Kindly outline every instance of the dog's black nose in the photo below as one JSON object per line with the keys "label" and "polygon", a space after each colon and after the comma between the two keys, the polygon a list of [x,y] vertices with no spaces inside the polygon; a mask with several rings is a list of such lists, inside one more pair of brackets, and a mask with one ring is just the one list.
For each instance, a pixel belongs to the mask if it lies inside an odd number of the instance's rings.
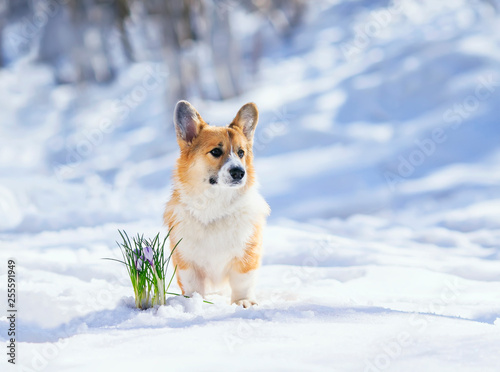
{"label": "dog's black nose", "polygon": [[229,170],[229,172],[233,180],[240,180],[244,177],[245,173],[244,169],[240,168],[241,167],[237,167]]}

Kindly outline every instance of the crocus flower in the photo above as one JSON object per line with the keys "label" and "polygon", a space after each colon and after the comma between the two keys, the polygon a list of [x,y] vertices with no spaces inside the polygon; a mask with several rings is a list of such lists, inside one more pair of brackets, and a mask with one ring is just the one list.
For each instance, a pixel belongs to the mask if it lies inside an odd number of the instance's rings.
{"label": "crocus flower", "polygon": [[143,248],[144,254],[144,256],[148,262],[152,265],[153,265],[153,257],[154,255],[153,250],[151,247],[147,246]]}
{"label": "crocus flower", "polygon": [[140,256],[140,251],[141,250],[137,249],[134,251],[136,258],[135,262],[136,266],[136,269],[139,271],[141,271],[144,257],[144,255]]}

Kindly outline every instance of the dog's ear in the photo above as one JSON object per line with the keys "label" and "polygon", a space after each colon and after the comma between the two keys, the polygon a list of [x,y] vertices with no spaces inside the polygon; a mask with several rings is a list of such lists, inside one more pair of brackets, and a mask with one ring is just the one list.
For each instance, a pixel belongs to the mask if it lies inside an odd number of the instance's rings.
{"label": "dog's ear", "polygon": [[239,127],[243,132],[249,141],[253,140],[255,129],[257,125],[259,116],[257,106],[253,103],[248,103],[241,107],[236,116],[233,120],[229,127]]}
{"label": "dog's ear", "polygon": [[177,136],[179,144],[186,143],[187,145],[191,144],[198,135],[200,131],[205,124],[199,113],[197,111],[189,102],[181,100],[176,105],[174,112],[174,122]]}

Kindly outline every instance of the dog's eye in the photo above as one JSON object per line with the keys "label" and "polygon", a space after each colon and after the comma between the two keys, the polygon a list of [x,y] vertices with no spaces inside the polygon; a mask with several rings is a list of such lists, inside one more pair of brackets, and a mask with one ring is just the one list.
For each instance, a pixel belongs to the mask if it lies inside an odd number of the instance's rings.
{"label": "dog's eye", "polygon": [[223,153],[221,149],[219,148],[215,148],[210,151],[210,152],[212,155],[213,156],[216,158],[220,157]]}
{"label": "dog's eye", "polygon": [[238,155],[241,159],[244,155],[244,151],[240,149],[238,152]]}

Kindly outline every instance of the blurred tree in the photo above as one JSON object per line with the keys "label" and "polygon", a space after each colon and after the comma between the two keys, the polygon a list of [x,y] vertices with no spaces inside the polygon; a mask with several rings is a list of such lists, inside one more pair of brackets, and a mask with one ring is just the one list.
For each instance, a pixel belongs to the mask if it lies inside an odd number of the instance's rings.
{"label": "blurred tree", "polygon": [[[28,0],[0,0],[0,48],[1,62],[2,66],[7,63],[6,50],[7,42],[12,50],[11,54],[13,59],[20,55],[29,51],[30,42],[29,38],[30,28],[29,30],[30,25],[21,23],[32,11],[31,2]],[[8,25],[14,23],[18,23],[19,25],[18,30],[7,34],[5,30]]]}
{"label": "blurred tree", "polygon": [[111,81],[114,77],[114,71],[110,49],[109,36],[112,32],[113,22],[117,14],[113,6],[113,2],[102,0],[69,0],[59,4],[60,8],[51,15],[42,31],[39,52],[39,60],[53,66],[57,81],[63,83],[72,83],[84,81],[103,82]]}
{"label": "blurred tree", "polygon": [[118,0],[113,4],[115,7],[116,21],[118,29],[120,33],[120,39],[122,43],[123,52],[128,62],[134,62],[135,60],[133,51],[129,36],[126,27],[126,21],[130,16],[131,14],[129,1],[125,0]]}
{"label": "blurred tree", "polygon": [[3,51],[4,48],[3,43],[3,31],[7,20],[8,6],[7,0],[0,0],[0,67],[3,67],[5,64],[5,59]]}
{"label": "blurred tree", "polygon": [[[128,63],[142,61],[165,61],[169,70],[168,89],[170,101],[196,96],[206,99],[226,99],[242,93],[245,75],[256,72],[261,53],[266,46],[266,29],[269,24],[282,38],[286,38],[301,20],[306,5],[304,0],[77,0],[0,0],[0,41],[5,24],[19,22],[19,18],[36,19],[41,17],[44,21],[35,25],[29,46],[38,50],[38,60],[53,67],[57,83],[97,82],[102,83],[113,81],[120,67]],[[252,35],[242,35],[234,21],[237,13],[245,12],[260,23]],[[242,54],[251,56],[251,67],[245,69]],[[3,50],[0,44],[0,59]]]}

